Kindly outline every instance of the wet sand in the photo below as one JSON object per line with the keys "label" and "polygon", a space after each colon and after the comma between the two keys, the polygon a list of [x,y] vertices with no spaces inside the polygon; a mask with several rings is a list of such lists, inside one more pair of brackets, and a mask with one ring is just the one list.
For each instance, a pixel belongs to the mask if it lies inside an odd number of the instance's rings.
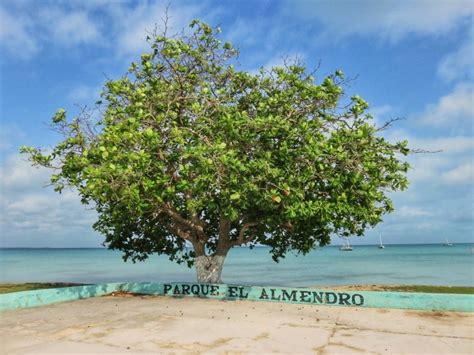
{"label": "wet sand", "polygon": [[224,301],[205,299],[117,295],[62,303],[48,306],[4,312],[0,316],[0,354],[32,354],[85,353],[89,354],[120,353],[132,354],[137,353],[224,353],[228,354],[255,353],[324,354],[474,354],[474,314],[468,313],[396,310],[338,307],[242,301]]}

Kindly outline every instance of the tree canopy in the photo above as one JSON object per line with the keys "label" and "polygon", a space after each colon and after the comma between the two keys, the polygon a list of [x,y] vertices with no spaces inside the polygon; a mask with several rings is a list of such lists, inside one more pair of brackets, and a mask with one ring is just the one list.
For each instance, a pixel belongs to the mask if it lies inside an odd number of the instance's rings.
{"label": "tree canopy", "polygon": [[196,20],[190,24],[191,33],[174,36],[153,34],[149,36],[150,52],[142,55],[140,62],[132,63],[127,74],[118,80],[109,80],[105,85],[99,105],[100,117],[96,122],[85,111],[72,119],[67,119],[65,110],[61,109],[52,118],[54,127],[63,134],[64,140],[48,151],[29,147],[22,148],[34,164],[56,168],[50,180],[58,192],[67,187],[77,188],[84,204],[93,204],[99,216],[94,228],[105,236],[105,243],[109,248],[122,250],[126,259],[143,260],[153,253],[166,254],[172,260],[191,264],[199,257],[225,256],[232,246],[262,244],[270,247],[273,258],[277,260],[290,250],[306,253],[316,245],[326,246],[332,236],[362,235],[366,229],[380,222],[384,214],[394,210],[387,192],[404,189],[407,185],[406,173],[409,165],[400,158],[408,153],[407,142],[391,143],[382,137],[367,111],[369,104],[357,95],[344,102],[344,75],[339,69],[332,75],[319,79],[299,61],[253,73],[240,70],[234,66],[237,50],[230,44],[219,41],[219,30]]}

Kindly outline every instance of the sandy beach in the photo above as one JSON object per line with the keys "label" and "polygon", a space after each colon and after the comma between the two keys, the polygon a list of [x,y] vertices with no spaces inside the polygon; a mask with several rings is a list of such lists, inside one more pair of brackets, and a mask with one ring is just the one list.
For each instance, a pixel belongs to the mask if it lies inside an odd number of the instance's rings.
{"label": "sandy beach", "polygon": [[0,349],[2,354],[107,353],[224,353],[228,354],[253,353],[330,354],[362,353],[377,354],[449,354],[474,353],[474,315],[469,313],[394,310],[321,306],[242,301],[223,301],[204,299],[117,295],[62,303],[43,307],[4,312],[0,317]]}

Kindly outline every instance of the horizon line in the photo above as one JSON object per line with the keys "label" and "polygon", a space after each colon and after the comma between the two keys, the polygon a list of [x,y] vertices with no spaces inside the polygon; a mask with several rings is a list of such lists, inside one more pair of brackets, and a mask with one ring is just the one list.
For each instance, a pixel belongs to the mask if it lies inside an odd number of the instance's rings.
{"label": "horizon line", "polygon": [[[44,246],[38,247],[24,247],[20,246],[6,247],[1,247],[0,245],[0,250],[7,249],[100,249],[113,250],[106,247],[99,247],[101,246],[93,247],[48,247]],[[385,246],[391,245],[394,246],[423,245],[441,245],[445,244],[441,242],[437,242],[435,243],[384,243]],[[329,247],[340,247],[341,244],[333,244],[322,247],[317,246],[313,249]],[[380,244],[376,243],[374,244],[353,244],[353,246],[377,246]],[[474,244],[474,240],[470,242],[450,242],[454,245],[459,244]],[[252,248],[269,248],[269,246],[263,245],[255,246]],[[239,246],[236,248],[249,248],[249,246]],[[186,248],[191,248],[190,246]]]}

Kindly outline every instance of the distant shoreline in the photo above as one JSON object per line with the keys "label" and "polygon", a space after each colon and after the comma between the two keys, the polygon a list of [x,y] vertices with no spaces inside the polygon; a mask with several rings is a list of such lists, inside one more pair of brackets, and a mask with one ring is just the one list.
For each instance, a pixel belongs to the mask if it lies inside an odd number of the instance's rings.
{"label": "distant shoreline", "polygon": [[[84,250],[110,250],[106,247],[0,247],[0,250]],[[411,244],[384,243],[385,246],[443,246],[444,242],[441,241],[437,243],[409,243]],[[375,243],[373,244],[352,244],[354,248],[357,247],[376,247],[380,244]],[[322,247],[315,247],[314,250],[326,248],[339,248],[341,244],[340,243],[336,244],[333,244]],[[460,245],[470,245],[474,246],[474,241],[472,242],[453,242],[453,246]],[[255,246],[252,248],[269,248],[271,247],[259,245],[261,246]],[[240,247],[236,247],[236,249],[243,248],[250,248],[246,246],[242,246]],[[118,250],[114,250],[118,252]]]}

